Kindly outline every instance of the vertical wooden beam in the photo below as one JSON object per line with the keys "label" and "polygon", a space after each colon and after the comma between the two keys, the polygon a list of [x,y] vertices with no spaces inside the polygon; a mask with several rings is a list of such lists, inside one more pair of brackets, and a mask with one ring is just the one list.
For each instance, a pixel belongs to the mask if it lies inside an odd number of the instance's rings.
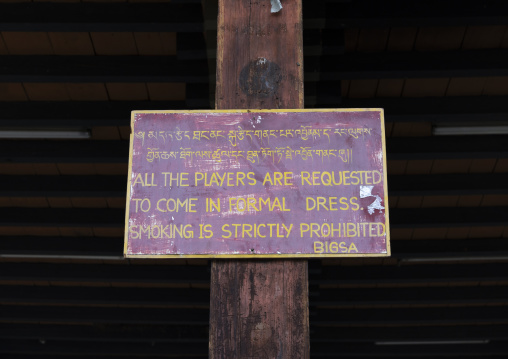
{"label": "vertical wooden beam", "polygon": [[270,14],[270,0],[220,0],[218,19],[216,109],[258,109],[303,108],[303,61],[301,0],[287,0],[283,2],[283,9],[278,13]]}
{"label": "vertical wooden beam", "polygon": [[279,358],[284,359],[309,358],[308,303],[308,291],[307,260],[222,260],[212,262],[209,358],[213,359],[226,358]]}
{"label": "vertical wooden beam", "polygon": [[[210,340],[209,353],[211,359],[226,358],[309,358],[308,299],[307,260],[253,260],[216,260],[212,262],[211,285]],[[258,109],[303,108],[303,59],[302,36],[302,11],[301,0],[283,0],[283,10],[275,14],[270,13],[270,0],[219,0],[218,28],[216,109]]]}

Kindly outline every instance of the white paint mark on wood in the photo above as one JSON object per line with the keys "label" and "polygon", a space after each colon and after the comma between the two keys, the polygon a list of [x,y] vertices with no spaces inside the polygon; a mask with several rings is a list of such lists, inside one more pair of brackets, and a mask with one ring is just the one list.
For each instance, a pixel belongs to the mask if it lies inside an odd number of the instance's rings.
{"label": "white paint mark on wood", "polygon": [[257,65],[262,65],[266,64],[267,61],[266,58],[260,57],[262,58],[258,58],[257,63]]}
{"label": "white paint mark on wood", "polygon": [[279,12],[282,8],[282,4],[281,4],[280,0],[271,0],[271,13],[275,13]]}

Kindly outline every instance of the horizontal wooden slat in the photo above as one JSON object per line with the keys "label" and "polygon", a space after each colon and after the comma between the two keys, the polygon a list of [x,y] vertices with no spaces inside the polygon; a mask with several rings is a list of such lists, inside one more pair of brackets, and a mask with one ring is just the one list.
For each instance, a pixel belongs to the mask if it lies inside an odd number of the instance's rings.
{"label": "horizontal wooden slat", "polygon": [[[185,101],[118,101],[110,102],[104,101],[54,102],[35,101],[25,102],[0,102],[0,126],[22,126],[53,127],[57,126],[74,127],[109,126],[128,126],[130,122],[130,113],[133,109],[142,110],[164,110],[193,108],[188,103],[189,99]],[[490,96],[472,97],[447,97],[401,98],[340,99],[337,107],[348,108],[385,108],[385,122],[430,122],[434,124],[438,124],[478,122],[493,124],[497,122],[504,123],[508,115],[506,104],[508,98],[504,96]],[[200,101],[208,101],[208,85],[195,84],[187,87],[186,95]],[[312,93],[312,86],[306,86],[306,95],[325,97],[333,94],[337,96],[337,85],[324,83],[319,85],[320,89],[320,94]]]}
{"label": "horizontal wooden slat", "polygon": [[390,224],[391,228],[434,228],[453,227],[496,226],[503,226],[508,225],[508,207],[493,207],[471,208],[449,208],[444,207],[440,208],[394,208],[390,209]]}
{"label": "horizontal wooden slat", "polygon": [[[363,343],[356,345],[342,345],[340,349],[341,357],[347,358],[350,356],[357,357],[389,357],[420,358],[426,356],[438,357],[442,355],[477,358],[477,356],[487,357],[490,356],[504,356],[508,355],[508,345],[504,343],[485,343],[464,345],[460,343],[445,345],[384,345],[377,345],[374,343],[367,345]],[[332,357],[336,355],[338,345],[321,343],[316,343],[311,348],[312,357]]]}
{"label": "horizontal wooden slat", "polygon": [[[0,18],[0,31],[181,31],[202,31],[203,27],[200,3],[186,1],[187,4],[167,3],[160,4],[154,3],[143,4],[127,3],[114,4],[108,3],[46,4],[1,4],[0,13],[5,15]],[[415,1],[411,4],[398,0],[393,0],[381,3],[371,0],[364,0],[344,4],[325,1],[321,1],[304,11],[304,24],[306,28],[383,27],[440,26],[493,25],[505,25],[507,8],[505,3],[497,1],[489,1],[486,7],[474,2],[448,1],[446,6],[437,1]],[[440,13],[435,11],[436,6],[440,8]],[[207,25],[213,28],[215,23]]]}
{"label": "horizontal wooden slat", "polygon": [[410,138],[398,137],[393,137],[388,139],[387,144],[387,160],[429,159],[449,159],[472,158],[503,158],[508,157],[508,149],[506,143],[508,136],[502,135],[484,136],[451,136],[417,137]]}
{"label": "horizontal wooden slat", "polygon": [[177,339],[190,342],[191,341],[208,340],[208,330],[207,326],[200,326],[196,325],[188,326],[181,325],[177,326],[165,325],[144,326],[140,327],[133,325],[80,325],[24,324],[0,323],[0,338],[7,339],[38,339],[43,338],[47,340],[76,340],[91,341],[98,340],[116,342],[169,342],[173,342]]}
{"label": "horizontal wooden slat", "polygon": [[[4,237],[0,239],[0,258],[77,258],[99,259],[103,258],[120,259],[123,255],[123,238],[119,237],[106,238],[84,237]],[[392,240],[391,244],[392,258],[403,259],[436,260],[460,260],[466,258],[470,260],[494,260],[502,258],[508,258],[508,240],[501,238],[490,239],[483,238],[477,239],[461,240],[457,239],[449,240],[428,240],[422,239],[411,241],[404,241]]]}
{"label": "horizontal wooden slat", "polygon": [[[136,343],[125,343],[119,344],[96,342],[91,345],[79,342],[60,342],[29,340],[0,340],[1,347],[0,352],[4,353],[70,355],[105,355],[118,354],[131,357],[142,356],[152,357],[156,356],[169,358],[194,356],[207,352],[207,342],[189,343],[160,343],[156,345]],[[506,343],[493,343],[482,345],[428,345],[396,346],[368,344],[342,344],[340,348],[341,358],[349,356],[362,357],[377,357],[392,356],[409,358],[414,357],[422,357],[422,355],[456,355],[454,356],[465,355],[469,357],[473,355],[506,355],[508,351]],[[338,346],[332,344],[316,343],[311,348],[312,357],[317,356],[337,357]]]}
{"label": "horizontal wooden slat", "polygon": [[350,327],[345,330],[342,328],[311,326],[311,339],[314,343],[325,342],[333,342],[338,344],[345,342],[365,342],[388,341],[446,341],[457,340],[461,341],[476,340],[508,340],[508,326],[500,324],[499,325],[461,326],[428,326],[406,327],[378,327],[374,328],[364,327]]}
{"label": "horizontal wooden slat", "polygon": [[[72,82],[86,83],[95,82],[169,82],[208,83],[208,66],[205,60],[179,60],[175,57],[163,56],[13,56],[0,56],[0,82]],[[338,56],[305,57],[306,82],[318,81],[326,82],[350,79],[426,78],[453,77],[508,76],[508,50],[504,49],[484,50],[452,51],[443,52],[373,53],[351,53]]]}
{"label": "horizontal wooden slat", "polygon": [[83,226],[102,227],[123,227],[125,219],[125,209],[93,209],[75,208],[71,209],[61,208],[0,208],[0,216],[4,216],[0,221],[0,226],[31,226],[54,227],[79,227]]}
{"label": "horizontal wooden slat", "polygon": [[203,21],[201,5],[195,1],[183,3],[88,3],[51,3],[47,2],[21,3],[16,4],[10,3],[0,3],[0,31],[19,31],[68,32],[117,32],[124,31],[131,32],[135,31],[142,32],[176,31],[181,32],[203,32]]}
{"label": "horizontal wooden slat", "polygon": [[[451,355],[447,354],[443,354],[435,353],[436,354],[420,355],[416,358],[420,359],[449,359]],[[328,358],[332,358],[336,356],[335,352],[331,353],[328,353],[324,351],[312,354],[312,358],[315,359]],[[487,354],[483,355],[482,353],[478,355],[472,356],[469,358],[480,359],[490,359],[493,357]],[[356,359],[360,357],[356,355],[350,353],[347,355],[341,356],[341,359]],[[375,359],[392,359],[395,357],[395,353],[387,356],[386,355],[376,356]],[[411,348],[417,350],[413,347]],[[13,359],[12,357],[8,359]],[[368,356],[363,356],[366,357]]]}
{"label": "horizontal wooden slat", "polygon": [[508,314],[507,307],[503,306],[490,306],[488,307],[460,307],[438,308],[386,308],[382,310],[376,308],[372,309],[366,308],[350,309],[352,308],[342,309],[310,309],[310,320],[313,320],[315,325],[338,325],[343,326],[356,325],[360,326],[383,325],[402,325],[406,326],[415,325],[451,325],[474,324],[508,324]]}
{"label": "horizontal wooden slat", "polygon": [[471,239],[461,240],[457,239],[441,240],[425,240],[403,241],[391,241],[392,256],[401,259],[417,258],[422,259],[450,259],[457,258],[455,259],[466,258],[473,261],[476,257],[478,260],[485,259],[508,258],[508,239],[504,238],[482,238],[478,239]]}
{"label": "horizontal wooden slat", "polygon": [[123,238],[119,237],[108,238],[104,237],[97,238],[93,237],[42,237],[33,236],[31,237],[5,237],[0,239],[0,257],[22,258],[39,257],[66,257],[70,258],[75,257],[84,257],[89,256],[91,260],[95,257],[100,258],[108,257],[115,258],[121,258],[123,255]]}
{"label": "horizontal wooden slat", "polygon": [[[430,284],[454,282],[458,283],[485,282],[501,282],[508,281],[508,263],[454,264],[420,264],[393,266],[320,266],[320,261],[310,259],[309,270],[311,284],[352,285],[405,284],[405,285],[426,283]],[[117,283],[149,283],[155,285],[162,285],[170,283],[210,283],[208,266],[129,265],[84,264],[18,263],[0,263],[0,280],[7,281],[61,282],[90,283],[110,282]]]}
{"label": "horizontal wooden slat", "polygon": [[83,264],[21,263],[0,263],[0,280],[5,281],[23,281],[48,282],[102,283],[106,282],[119,283],[156,284],[161,285],[178,283],[197,284],[209,283],[210,277],[208,266],[152,265],[117,265],[95,264],[87,265]]}
{"label": "horizontal wooden slat", "polygon": [[0,162],[15,163],[49,163],[53,162],[60,163],[127,163],[129,146],[128,141],[73,141],[69,140],[55,141],[42,141],[36,140],[32,141],[20,140],[14,141],[2,141],[0,144]]}
{"label": "horizontal wooden slat", "polygon": [[508,193],[508,174],[501,173],[499,174],[454,174],[432,175],[414,175],[410,177],[400,175],[388,176],[389,191],[389,195],[398,196],[410,196],[417,195],[421,196],[432,195],[460,195],[495,194],[504,194]]}
{"label": "horizontal wooden slat", "polygon": [[[66,358],[87,359],[112,359],[111,355],[79,354],[76,356],[71,356],[68,354],[65,355]],[[21,353],[17,354],[12,354],[8,353],[6,354],[2,354],[2,359],[34,359],[33,354],[25,354]],[[208,350],[203,350],[201,355],[195,354],[196,355],[190,354],[185,356],[184,359],[204,359],[208,358]],[[38,359],[54,359],[56,355],[50,354],[41,354],[36,357]],[[116,359],[131,359],[136,358],[135,356],[125,355],[115,355],[113,358]],[[167,356],[152,356],[151,354],[150,359],[160,359],[167,358]],[[176,354],[178,358],[182,354],[177,354]],[[422,358],[425,359],[430,359],[428,358]],[[436,359],[435,357],[431,359]]]}
{"label": "horizontal wooden slat", "polygon": [[[197,102],[204,104],[208,101],[204,96],[208,95],[204,90],[198,91],[193,87],[186,92],[188,97],[196,97],[185,101],[115,102],[8,102],[0,103],[0,126],[6,126],[58,127],[125,126],[130,125],[130,113],[133,109],[148,110],[180,109],[202,107]],[[507,99],[503,96],[488,97],[406,98],[391,99],[387,98],[371,99],[343,99],[338,107],[351,108],[384,108],[386,122],[430,122],[434,124],[475,123],[479,121],[493,125],[497,123],[503,124],[508,114],[504,106]]]}
{"label": "horizontal wooden slat", "polygon": [[[125,323],[202,325],[208,321],[208,309],[192,309],[180,308],[176,309],[142,308],[127,308],[95,307],[29,306],[3,305],[0,314],[0,322],[11,322],[15,323],[28,322],[67,323]],[[310,309],[310,319],[316,325],[338,325],[342,326],[355,324],[364,326],[371,325],[409,325],[478,324],[482,323],[489,324],[497,323],[502,324],[508,324],[508,316],[504,306],[491,306],[489,307],[473,307],[427,308],[387,308],[383,310],[363,308],[355,309]]]}
{"label": "horizontal wooden slat", "polygon": [[496,286],[492,287],[483,287],[480,292],[476,286],[470,287],[428,287],[423,290],[419,288],[358,288],[350,289],[346,288],[336,289],[326,289],[320,288],[310,292],[310,306],[316,306],[339,307],[343,308],[350,307],[360,307],[364,306],[375,307],[420,306],[446,307],[450,305],[475,305],[498,304],[508,304],[508,288]]}
{"label": "horizontal wooden slat", "polygon": [[444,2],[436,0],[429,1],[421,0],[413,0],[409,2],[402,0],[377,1],[373,0],[338,1],[315,1],[303,12],[305,28],[322,26],[329,28],[359,27],[363,28],[378,27],[419,27],[440,26],[445,27],[475,25],[504,25],[507,21],[508,5],[502,1],[474,1],[448,0]]}
{"label": "horizontal wooden slat", "polygon": [[179,60],[174,56],[37,56],[12,56],[0,56],[0,82],[28,82],[32,83],[55,82],[81,83],[106,82],[114,83],[119,82],[152,82],[156,83],[165,82],[208,83],[208,68],[206,60]]}
{"label": "horizontal wooden slat", "polygon": [[[3,285],[0,295],[0,303],[11,305],[19,304],[97,306],[162,307],[209,307],[209,289],[171,288],[147,288],[89,287],[37,286]],[[370,307],[429,306],[437,307],[497,304],[508,304],[508,287],[494,286],[484,286],[481,291],[477,291],[477,286],[469,287],[429,287],[424,290],[420,288],[344,288],[338,289],[310,288],[310,306],[352,308],[366,306]]]}
{"label": "horizontal wooden slat", "polygon": [[182,308],[173,309],[163,308],[138,308],[134,311],[130,308],[88,307],[40,306],[5,305],[0,307],[0,322],[11,322],[15,323],[32,322],[59,323],[132,323],[143,324],[202,325],[208,323],[209,312],[208,309],[198,309],[194,308],[190,309]]}
{"label": "horizontal wooden slat", "polygon": [[103,176],[81,176],[37,176],[36,178],[27,176],[0,176],[0,196],[7,196],[14,197],[18,196],[27,197],[37,197],[41,196],[54,197],[116,197],[125,198],[127,186],[127,176],[113,175],[105,177]]}
{"label": "horizontal wooden slat", "polygon": [[340,80],[355,79],[425,78],[500,76],[508,76],[508,50],[502,49],[489,49],[487,50],[441,51],[431,52],[394,52],[362,53],[349,53],[339,56],[323,56],[319,58],[305,57],[306,81],[316,81],[331,82]]}
{"label": "horizontal wooden slat", "polygon": [[495,282],[508,281],[508,264],[504,263],[488,263],[486,264],[435,264],[429,265],[421,264],[394,266],[368,266],[370,265],[349,267],[337,266],[322,266],[319,274],[309,276],[313,284],[355,284],[359,285],[386,284],[420,284],[425,283],[430,284],[455,282],[456,283],[467,283],[484,281]]}
{"label": "horizontal wooden slat", "polygon": [[[335,347],[331,352],[321,352],[312,354],[312,358],[320,359],[321,358],[337,358],[337,351]],[[2,358],[5,359],[33,359],[33,356],[25,354],[4,354]],[[111,359],[111,356],[97,355],[79,355],[78,359]],[[449,359],[450,355],[433,355],[418,356],[418,359]],[[185,356],[186,359],[203,359],[208,358],[208,354],[205,350],[202,355],[193,355]],[[36,359],[55,359],[54,355],[49,354],[47,355],[38,355]],[[471,357],[475,359],[491,359],[493,356],[485,355],[478,355],[478,356]],[[341,356],[340,359],[356,359],[360,357],[354,355],[349,355],[345,356]],[[114,359],[132,359],[132,356],[119,355],[114,357]],[[376,359],[393,359],[395,355],[390,355],[388,356],[377,356]],[[151,359],[162,359],[166,356],[150,356]]]}
{"label": "horizontal wooden slat", "polygon": [[199,355],[207,352],[208,347],[208,343],[204,340],[185,342],[176,340],[171,343],[159,343],[153,346],[151,342],[143,343],[129,342],[118,344],[99,341],[92,344],[80,342],[64,341],[66,342],[51,341],[29,340],[0,340],[0,353],[41,355],[42,354],[80,356],[84,354],[93,355],[124,355],[136,357],[143,356],[163,355],[170,358],[178,358]]}
{"label": "horizontal wooden slat", "polygon": [[[6,286],[4,285],[0,294],[0,303],[13,305],[21,303],[26,304],[76,305],[77,306],[104,306],[155,307],[209,307],[209,289],[171,288],[143,288],[81,287],[65,287],[59,286],[55,287],[51,286]],[[501,297],[505,293],[498,293]]]}
{"label": "horizontal wooden slat", "polygon": [[94,102],[86,101],[73,102],[69,101],[65,102],[58,102],[30,101],[28,102],[0,102],[0,125],[6,127],[33,127],[40,128],[51,127],[66,127],[119,126],[129,126],[131,111],[136,109],[141,110],[157,110],[186,109],[185,101],[106,101],[98,101]]}
{"label": "horizontal wooden slat", "polygon": [[[186,341],[195,340],[208,340],[208,331],[206,326],[182,326],[159,325],[138,327],[134,325],[70,325],[38,324],[26,324],[0,323],[0,338],[7,339],[29,339],[93,341],[100,340],[114,342],[173,342],[176,337]],[[434,326],[416,327],[390,327],[372,328],[364,327],[360,328],[350,327],[346,330],[342,328],[315,326],[311,325],[311,339],[313,343],[329,342],[334,343],[361,342],[390,341],[426,341],[467,340],[508,340],[508,325],[461,326],[445,327]]]}
{"label": "horizontal wooden slat", "polygon": [[[349,108],[383,108],[385,111],[385,118],[386,122],[430,122],[434,124],[451,124],[456,123],[461,124],[475,122],[479,125],[492,125],[498,122],[504,124],[508,115],[505,96],[458,96],[452,97],[388,98],[349,99],[345,98],[341,99],[340,107]],[[336,85],[323,83],[319,85],[324,93],[332,93]]]}

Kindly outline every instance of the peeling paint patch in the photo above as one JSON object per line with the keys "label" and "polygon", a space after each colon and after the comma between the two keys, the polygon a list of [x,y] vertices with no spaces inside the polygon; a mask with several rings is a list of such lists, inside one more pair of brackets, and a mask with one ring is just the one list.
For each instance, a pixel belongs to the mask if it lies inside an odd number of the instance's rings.
{"label": "peeling paint patch", "polygon": [[375,186],[360,186],[360,198],[374,197],[375,199],[368,207],[368,213],[372,215],[375,211],[376,209],[378,209],[380,214],[384,208],[381,204],[382,199],[377,195],[372,195],[372,190]]}

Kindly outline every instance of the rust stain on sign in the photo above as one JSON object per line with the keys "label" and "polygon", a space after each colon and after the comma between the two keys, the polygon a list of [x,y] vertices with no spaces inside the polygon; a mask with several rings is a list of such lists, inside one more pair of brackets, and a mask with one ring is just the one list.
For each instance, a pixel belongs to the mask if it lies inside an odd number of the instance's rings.
{"label": "rust stain on sign", "polygon": [[269,110],[207,111],[133,111],[125,240],[125,255],[129,257],[265,257],[386,256],[390,255],[383,112],[379,109],[353,109],[349,110]]}

